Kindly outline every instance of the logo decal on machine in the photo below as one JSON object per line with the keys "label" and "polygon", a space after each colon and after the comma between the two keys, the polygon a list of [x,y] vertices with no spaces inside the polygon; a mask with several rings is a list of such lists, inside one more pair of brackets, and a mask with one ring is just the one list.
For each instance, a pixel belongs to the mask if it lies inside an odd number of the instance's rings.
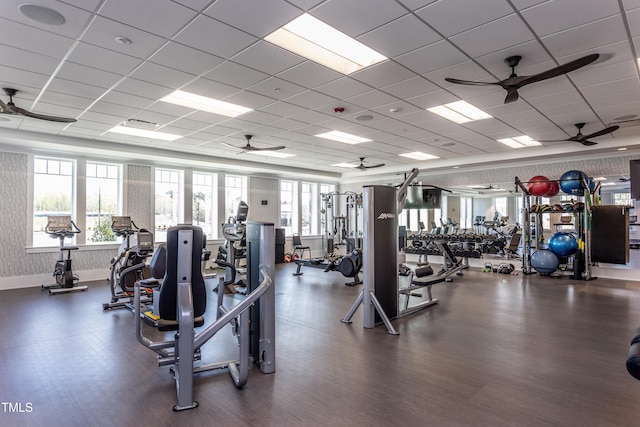
{"label": "logo decal on machine", "polygon": [[380,215],[376,218],[379,220],[391,219],[395,218],[396,215],[391,213],[387,213],[383,212],[384,213],[380,213]]}

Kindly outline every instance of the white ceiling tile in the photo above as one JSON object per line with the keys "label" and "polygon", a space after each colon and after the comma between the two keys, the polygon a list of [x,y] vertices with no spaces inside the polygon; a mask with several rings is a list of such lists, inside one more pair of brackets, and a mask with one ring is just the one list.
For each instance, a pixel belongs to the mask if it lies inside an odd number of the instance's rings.
{"label": "white ceiling tile", "polygon": [[304,59],[299,56],[279,47],[265,41],[261,41],[232,57],[233,61],[251,68],[258,69],[259,67],[262,71],[273,75],[281,72],[304,61]]}
{"label": "white ceiling tile", "polygon": [[328,104],[335,103],[336,99],[332,97],[328,96],[316,91],[309,90],[298,94],[286,99],[286,102],[303,107],[311,109],[315,109]]}
{"label": "white ceiling tile", "polygon": [[359,82],[350,77],[343,77],[329,83],[316,87],[315,90],[322,93],[338,98],[342,98],[344,99],[370,91],[372,87]]}
{"label": "white ceiling tile", "polygon": [[[406,9],[394,2],[389,2],[379,1],[373,2],[369,0],[332,0],[322,4],[311,11],[312,15],[324,22],[352,37],[356,38],[362,34],[372,30],[406,14]],[[352,18],[357,15],[357,19]]]}
{"label": "white ceiling tile", "polygon": [[295,105],[287,102],[280,102],[275,102],[262,108],[262,112],[263,111],[283,117],[289,117],[306,111],[306,108]]}
{"label": "white ceiling tile", "polygon": [[295,95],[302,92],[306,91],[306,88],[289,82],[276,77],[270,77],[248,88],[249,91],[261,94],[273,98],[281,100]]}
{"label": "white ceiling tile", "polygon": [[446,67],[466,60],[469,58],[453,45],[447,41],[440,41],[397,57],[394,59],[417,74],[424,74],[437,69]]}
{"label": "white ceiling tile", "polygon": [[435,91],[441,89],[421,76],[417,76],[386,86],[380,88],[380,90],[401,99]]}
{"label": "white ceiling tile", "polygon": [[397,63],[387,60],[351,74],[352,78],[359,81],[374,87],[378,88],[402,81],[417,76],[413,72],[402,66]]}
{"label": "white ceiling tile", "polygon": [[252,86],[262,80],[266,79],[270,75],[230,61],[226,61],[208,73],[203,76],[207,79],[222,83],[239,88],[244,88]]}
{"label": "white ceiling tile", "polygon": [[86,66],[69,62],[65,62],[59,71],[57,77],[103,88],[110,88],[122,78],[117,74]]}
{"label": "white ceiling tile", "polygon": [[73,44],[73,39],[71,38],[45,31],[5,19],[0,18],[0,37],[2,44],[25,50],[31,52],[48,56],[53,58],[62,59]]}
{"label": "white ceiling tile", "polygon": [[442,34],[446,36],[451,36],[471,29],[495,20],[513,13],[513,10],[508,3],[501,0],[484,0],[480,2],[470,2],[466,0],[448,0],[446,1],[437,1],[417,11],[416,14]]}
{"label": "white ceiling tile", "polygon": [[155,99],[139,96],[124,92],[119,92],[116,87],[116,90],[108,91],[100,100],[120,105],[130,106],[136,108],[144,108],[149,106],[155,102]]}
{"label": "white ceiling tile", "polygon": [[172,88],[178,88],[197,78],[194,75],[175,70],[175,69],[167,67],[146,61],[131,74],[133,78],[152,83]]}
{"label": "white ceiling tile", "polygon": [[200,75],[211,70],[222,63],[224,59],[178,43],[170,42],[165,45],[148,60],[151,62],[162,65],[196,75]]}
{"label": "white ceiling tile", "polygon": [[548,1],[522,11],[523,17],[538,35],[542,37],[551,34],[562,31],[569,27],[579,26],[594,21],[614,15],[619,14],[618,2],[597,0],[580,0],[579,2],[573,1]]}
{"label": "white ceiling tile", "polygon": [[365,108],[374,108],[381,105],[385,105],[393,102],[398,99],[381,91],[377,90],[373,90],[363,94],[357,95],[353,97],[347,98],[347,102],[348,101],[358,106]]}
{"label": "white ceiling tile", "polygon": [[306,88],[311,89],[335,80],[343,76],[342,74],[329,69],[323,66],[310,61],[305,61],[278,74],[276,76],[283,79],[302,86]]}
{"label": "white ceiling tile", "polygon": [[254,109],[258,109],[273,103],[275,99],[268,97],[255,93],[248,91],[240,91],[233,95],[224,98],[224,101],[233,103],[239,105]]}
{"label": "white ceiling tile", "polygon": [[550,51],[554,56],[558,57],[578,52],[589,51],[593,53],[597,53],[596,47],[608,45],[623,40],[627,38],[622,20],[619,14],[611,17],[607,18],[547,36],[542,38],[542,42]]}
{"label": "white ceiling tile", "polygon": [[46,75],[50,75],[57,67],[60,61],[57,59],[44,55],[27,51],[19,48],[0,44],[0,57],[5,59],[2,65],[11,67],[22,70],[29,70],[34,73],[38,73]]}
{"label": "white ceiling tile", "polygon": [[122,54],[111,50],[81,42],[73,49],[67,60],[80,65],[96,68],[100,70],[121,74],[127,74],[143,62],[140,59],[132,56]]}
{"label": "white ceiling tile", "polygon": [[[119,52],[126,55],[144,59],[148,57],[165,43],[164,39],[160,37],[124,24],[110,20],[97,15],[82,38],[84,42]],[[115,37],[124,37],[131,40],[131,44],[126,45],[120,44],[115,41]]]}
{"label": "white ceiling tile", "polygon": [[591,67],[586,67],[570,74],[570,77],[573,82],[580,87],[595,85],[615,81],[638,77],[638,72],[636,66],[635,61],[629,60],[629,61],[609,63],[597,68]]}
{"label": "white ceiling tile", "polygon": [[[394,57],[435,42],[441,40],[441,37],[434,31],[413,15],[409,14],[362,35],[357,39],[362,43],[389,58]],[[404,40],[405,42],[397,44],[397,40]]]}
{"label": "white ceiling tile", "polygon": [[477,57],[516,45],[524,43],[535,38],[527,27],[515,13],[507,16],[456,35],[450,38],[451,41],[471,57]]}
{"label": "white ceiling tile", "polygon": [[135,26],[143,30],[166,38],[174,35],[197,14],[194,11],[169,0],[136,0],[134,3],[127,0],[108,0],[99,11],[100,15],[131,26]]}
{"label": "white ceiling tile", "polygon": [[[23,0],[3,0],[0,4],[0,16],[7,19],[27,25],[31,27],[35,27],[47,32],[54,33],[71,38],[75,38],[79,35],[89,19],[91,18],[91,14],[85,10],[80,9],[61,2],[49,3],[45,5],[64,16],[65,22],[61,25],[50,25],[42,24],[24,16],[19,10],[19,6],[25,3]],[[32,4],[44,3],[43,2],[32,2]]]}
{"label": "white ceiling tile", "polygon": [[14,68],[10,68],[0,65],[0,87],[18,88],[25,86],[35,88],[42,88],[47,82],[49,78],[48,75],[36,73],[26,71]]}
{"label": "white ceiling tile", "polygon": [[421,8],[438,0],[400,0],[398,1],[407,7],[412,10],[416,10]]}
{"label": "white ceiling tile", "polygon": [[241,89],[204,78],[200,78],[184,86],[181,90],[199,95],[221,100],[222,99],[232,95],[241,91]]}
{"label": "white ceiling tile", "polygon": [[282,0],[271,0],[267,2],[260,1],[256,2],[229,0],[218,0],[211,5],[204,13],[215,19],[224,21],[235,28],[239,29],[260,38],[264,37],[290,21],[297,16],[301,14],[301,11],[295,7]]}
{"label": "white ceiling tile", "polygon": [[118,91],[127,93],[150,99],[157,100],[167,95],[173,91],[173,89],[135,79],[131,78],[127,78],[116,86],[114,89]]}
{"label": "white ceiling tile", "polygon": [[234,55],[243,50],[258,40],[257,38],[211,18],[207,16],[202,15],[198,17],[174,38],[175,41],[212,54],[218,56],[225,58],[229,58]]}

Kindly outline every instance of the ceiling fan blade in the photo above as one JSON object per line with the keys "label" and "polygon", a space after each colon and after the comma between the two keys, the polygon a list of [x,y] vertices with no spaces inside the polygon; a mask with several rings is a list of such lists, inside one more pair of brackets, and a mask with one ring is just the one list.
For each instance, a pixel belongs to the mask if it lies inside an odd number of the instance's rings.
{"label": "ceiling fan blade", "polygon": [[1,100],[0,101],[0,113],[9,114],[15,114],[14,112],[10,110],[8,106]]}
{"label": "ceiling fan blade", "polygon": [[463,80],[452,78],[445,78],[445,80],[451,83],[467,85],[487,86],[496,85],[500,85],[500,82],[489,82],[473,81]]}
{"label": "ceiling fan blade", "polygon": [[611,133],[619,129],[619,126],[615,125],[609,127],[593,133],[582,137],[583,140],[585,140],[593,138]]}
{"label": "ceiling fan blade", "polygon": [[548,79],[565,74],[585,66],[593,62],[599,58],[600,54],[591,54],[559,66],[538,74],[525,78],[519,82],[519,86],[521,87],[525,85]]}
{"label": "ceiling fan blade", "polygon": [[516,101],[519,99],[519,95],[517,91],[518,90],[513,89],[508,91],[507,95],[504,101],[504,105],[505,104],[511,103]]}
{"label": "ceiling fan blade", "polygon": [[227,146],[227,147],[236,149],[240,150],[244,150],[245,148],[246,147],[241,147],[235,146],[231,144],[221,141],[220,142],[221,144]]}
{"label": "ceiling fan blade", "polygon": [[76,119],[56,116],[45,115],[43,114],[33,113],[27,110],[21,108],[14,105],[8,105],[9,110],[13,111],[14,113],[33,118],[50,121],[64,123],[72,123],[77,121]]}
{"label": "ceiling fan blade", "polygon": [[379,167],[385,166],[385,164],[377,164],[375,165],[365,166],[366,169],[378,168]]}
{"label": "ceiling fan blade", "polygon": [[592,141],[589,141],[585,139],[583,140],[577,141],[579,142],[583,145],[586,146],[590,146],[597,145],[597,143]]}
{"label": "ceiling fan blade", "polygon": [[243,148],[247,151],[272,151],[281,150],[287,148],[284,146],[263,147],[259,148],[249,145]]}

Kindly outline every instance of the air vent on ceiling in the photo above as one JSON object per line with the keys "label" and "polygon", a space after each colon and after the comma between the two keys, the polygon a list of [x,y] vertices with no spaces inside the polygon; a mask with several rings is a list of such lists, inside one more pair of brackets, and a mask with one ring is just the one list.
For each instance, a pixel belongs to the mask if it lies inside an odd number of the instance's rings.
{"label": "air vent on ceiling", "polygon": [[133,128],[150,131],[154,131],[159,127],[158,123],[151,122],[143,120],[133,119],[126,119],[121,125],[125,127]]}

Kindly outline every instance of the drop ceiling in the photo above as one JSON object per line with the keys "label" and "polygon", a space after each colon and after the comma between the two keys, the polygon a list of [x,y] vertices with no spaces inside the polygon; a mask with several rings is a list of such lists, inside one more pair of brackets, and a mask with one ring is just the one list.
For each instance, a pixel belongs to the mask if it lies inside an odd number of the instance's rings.
{"label": "drop ceiling", "polygon": [[[625,127],[594,140],[599,144],[589,148],[574,142],[546,142],[540,147],[510,149],[495,140],[525,134],[537,140],[567,139],[577,133],[574,123],[585,123],[584,134],[595,132],[614,122],[640,117],[640,84],[636,44],[640,42],[640,1],[566,0],[547,1],[535,0],[388,0],[240,0],[107,0],[31,1],[57,11],[66,19],[63,25],[40,24],[19,12],[23,0],[3,0],[0,4],[0,86],[19,89],[14,101],[20,107],[39,113],[77,118],[77,123],[63,124],[7,115],[0,115],[0,142],[4,144],[81,153],[186,161],[248,171],[283,171],[342,179],[398,173],[417,167],[428,172],[504,162],[616,156],[619,148],[640,149],[640,126]],[[265,41],[265,36],[306,12],[385,55],[388,60],[345,76]],[[523,87],[518,102],[504,105],[505,91],[497,86],[463,86],[445,82],[445,77],[496,82],[511,74],[503,60],[515,54],[523,57],[516,71],[518,75],[532,75],[595,52],[601,55],[597,61],[572,73]],[[158,101],[176,88],[253,108],[252,112],[231,118]],[[463,99],[494,117],[456,125],[425,109]],[[106,132],[129,118],[160,124],[159,130],[183,136],[169,143]],[[254,146],[285,145],[284,152],[295,156],[283,160],[239,153],[221,142],[242,146],[248,133]],[[350,133],[373,141],[352,145],[321,139],[314,135],[334,130]],[[332,166],[343,161],[358,164],[360,156],[372,164],[385,163],[384,167],[363,171]],[[417,150],[440,158],[419,162],[398,155]],[[129,44],[118,43],[117,38],[129,39]]]}

